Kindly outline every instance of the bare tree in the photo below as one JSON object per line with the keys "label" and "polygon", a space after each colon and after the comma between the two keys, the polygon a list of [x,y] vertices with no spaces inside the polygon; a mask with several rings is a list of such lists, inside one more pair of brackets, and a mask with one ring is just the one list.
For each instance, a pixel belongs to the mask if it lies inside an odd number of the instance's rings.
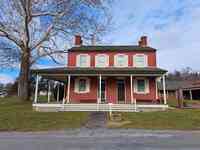
{"label": "bare tree", "polygon": [[59,57],[61,57],[60,53],[66,52],[60,46],[66,40],[75,34],[80,33],[87,39],[88,39],[93,35],[98,38],[102,33],[105,33],[110,17],[108,17],[108,7],[111,1],[101,0],[0,0],[0,40],[2,43],[0,47],[0,51],[1,67],[6,66],[9,64],[14,64],[14,62],[20,62],[20,79],[19,77],[20,89],[19,94],[23,100],[30,100],[30,90],[28,90],[30,86],[29,80],[30,78],[30,67],[43,57],[50,57],[53,61],[57,62]]}

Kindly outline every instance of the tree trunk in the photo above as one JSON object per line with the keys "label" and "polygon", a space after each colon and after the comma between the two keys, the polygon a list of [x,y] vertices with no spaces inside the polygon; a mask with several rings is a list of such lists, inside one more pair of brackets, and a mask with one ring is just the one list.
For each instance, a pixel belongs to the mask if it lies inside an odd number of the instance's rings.
{"label": "tree trunk", "polygon": [[21,99],[22,100],[26,101],[30,100],[30,79],[29,81],[30,77],[30,50],[27,48],[23,48],[23,52],[21,58],[20,72],[19,79],[19,95]]}

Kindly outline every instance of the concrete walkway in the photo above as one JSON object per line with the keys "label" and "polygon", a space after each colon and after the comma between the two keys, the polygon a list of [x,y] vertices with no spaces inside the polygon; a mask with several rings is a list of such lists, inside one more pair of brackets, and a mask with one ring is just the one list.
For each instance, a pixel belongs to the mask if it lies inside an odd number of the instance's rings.
{"label": "concrete walkway", "polygon": [[85,127],[91,129],[101,128],[105,128],[106,126],[106,118],[107,120],[106,112],[91,112],[89,115],[88,121],[86,122]]}

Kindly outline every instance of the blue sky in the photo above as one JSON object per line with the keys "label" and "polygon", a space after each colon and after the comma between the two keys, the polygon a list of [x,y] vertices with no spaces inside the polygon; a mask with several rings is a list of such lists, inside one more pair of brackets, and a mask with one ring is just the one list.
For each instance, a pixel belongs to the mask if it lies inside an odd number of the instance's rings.
{"label": "blue sky", "polygon": [[[158,49],[157,54],[158,66],[172,71],[176,69],[181,69],[185,67],[191,67],[196,71],[200,71],[199,59],[200,53],[200,0],[116,0],[110,10],[113,16],[113,22],[114,22],[112,31],[106,35],[103,39],[103,43],[107,44],[120,45],[126,45],[137,44],[138,40],[140,36],[144,35],[148,36],[149,46],[151,46]],[[8,70],[0,71],[0,81],[6,81],[4,82],[12,81],[18,74],[16,69],[12,70]],[[39,66],[49,66],[53,64],[52,63],[49,65],[49,61],[41,61]]]}

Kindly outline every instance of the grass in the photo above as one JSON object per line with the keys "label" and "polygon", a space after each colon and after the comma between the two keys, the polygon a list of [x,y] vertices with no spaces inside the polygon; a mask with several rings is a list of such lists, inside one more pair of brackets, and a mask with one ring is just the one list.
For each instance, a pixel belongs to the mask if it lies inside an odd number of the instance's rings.
{"label": "grass", "polygon": [[187,130],[200,130],[200,110],[195,110],[177,109],[173,109],[175,110],[170,110],[163,112],[149,112],[129,113],[122,113],[122,123],[124,122],[128,122],[118,127],[125,128],[129,128],[148,129],[160,129]]}
{"label": "grass", "polygon": [[[173,107],[177,107],[178,105],[178,100],[176,99],[168,99],[167,102],[169,106]],[[200,100],[183,100],[183,102],[189,105],[200,105]]]}
{"label": "grass", "polygon": [[20,101],[17,97],[11,97],[9,98],[0,98],[0,131],[36,131],[57,130],[62,130],[68,128],[77,128],[81,127],[87,119],[89,113],[85,112],[36,112],[32,110],[32,106],[31,102],[24,102]]}
{"label": "grass", "polygon": [[[125,128],[129,128],[148,129],[159,129],[188,130],[200,130],[200,109],[178,109],[174,108],[167,111],[161,112],[149,112],[129,113],[122,113],[122,123],[121,127],[120,125],[117,127]],[[173,107],[177,107],[178,105],[178,100],[173,99],[169,99],[168,102],[169,106]],[[188,104],[200,104],[200,101],[194,100],[183,100]],[[123,122],[128,122],[124,124],[123,123]]]}

